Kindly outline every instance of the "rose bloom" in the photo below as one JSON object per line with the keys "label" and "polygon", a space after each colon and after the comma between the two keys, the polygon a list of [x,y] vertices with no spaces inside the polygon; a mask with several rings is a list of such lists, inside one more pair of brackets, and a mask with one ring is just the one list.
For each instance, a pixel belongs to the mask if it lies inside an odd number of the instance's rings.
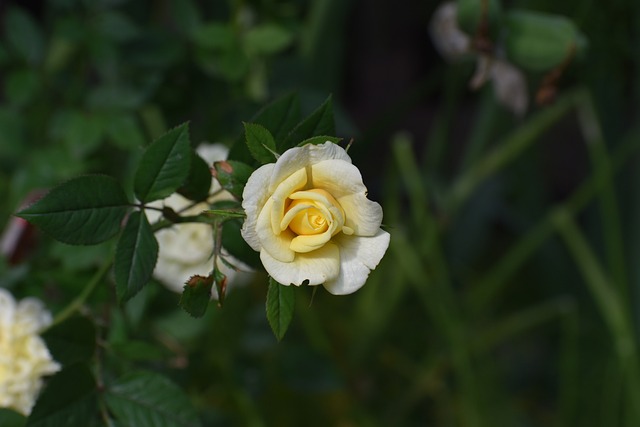
{"label": "rose bloom", "polygon": [[323,144],[292,148],[281,155],[275,163],[263,165],[252,174],[244,188],[242,205],[246,213],[241,235],[253,249],[260,252],[261,261],[270,276],[283,285],[323,285],[331,294],[342,295],[354,292],[363,286],[371,270],[377,266],[389,245],[390,235],[380,228],[383,215],[381,205],[367,199],[367,190],[362,181],[361,175],[344,149],[328,140]]}
{"label": "rose bloom", "polygon": [[7,290],[0,288],[0,407],[13,409],[25,415],[29,414],[34,404],[43,382],[42,377],[56,372],[60,369],[60,365],[54,361],[43,340],[38,334],[46,327],[51,324],[51,316],[39,300],[32,298],[27,298],[17,303]]}
{"label": "rose bloom", "polygon": [[[159,244],[158,260],[154,272],[154,277],[160,281],[169,289],[175,292],[182,292],[186,281],[193,275],[208,276],[213,269],[212,253],[214,245],[213,230],[209,224],[199,223],[175,224],[168,228],[158,231],[155,235]],[[205,202],[200,203],[185,210],[188,206],[192,205],[192,201],[176,193],[163,200],[152,203],[149,206],[160,207],[166,206],[183,215],[196,215],[209,208],[209,203],[220,200],[232,200],[233,196],[225,191],[218,192],[221,188],[218,182],[213,178],[210,193],[219,192]],[[222,144],[201,144],[196,151],[210,166],[213,162],[226,159],[228,148]],[[217,266],[220,271],[227,276],[228,284],[235,285],[245,282],[251,277],[251,273],[239,272],[229,268],[219,261]],[[250,269],[230,256],[224,256],[228,261],[245,271]],[[152,210],[146,210],[147,215],[150,221],[155,221],[160,218],[160,213]],[[212,297],[217,298],[215,286],[212,290]]]}

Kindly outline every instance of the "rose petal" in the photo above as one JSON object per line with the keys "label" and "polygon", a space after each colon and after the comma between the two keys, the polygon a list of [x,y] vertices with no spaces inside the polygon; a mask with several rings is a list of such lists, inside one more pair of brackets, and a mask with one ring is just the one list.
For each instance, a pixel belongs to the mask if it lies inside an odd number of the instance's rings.
{"label": "rose petal", "polygon": [[314,187],[323,189],[330,193],[338,202],[344,211],[346,218],[344,225],[353,230],[355,235],[362,236],[373,236],[378,232],[383,216],[382,208],[379,204],[367,199],[367,188],[363,185],[361,173],[354,165],[340,160],[327,160],[312,166],[311,173]]}
{"label": "rose petal", "polygon": [[293,193],[305,186],[307,182],[307,175],[306,168],[303,168],[296,171],[280,183],[272,194],[271,199],[273,202],[273,206],[271,209],[271,213],[270,222],[273,233],[278,234],[281,232],[281,224],[284,214],[287,198]]}
{"label": "rose petal", "polygon": [[361,194],[353,194],[355,195],[346,196],[339,198],[338,201],[345,212],[345,226],[352,230],[354,235],[359,236],[370,237],[376,235],[382,222],[383,214],[382,207],[376,202],[367,199],[365,195]]}
{"label": "rose petal", "polygon": [[308,280],[307,285],[318,285],[334,279],[338,277],[340,273],[340,251],[337,245],[329,242],[322,247],[312,252],[297,254],[293,262],[288,263],[279,261],[274,258],[265,250],[261,250],[260,257],[262,262],[268,274],[277,281],[282,284],[291,284],[299,286]]}
{"label": "rose petal", "polygon": [[288,229],[284,230],[278,234],[274,233],[271,226],[271,218],[275,203],[272,197],[266,203],[259,215],[255,228],[256,233],[260,243],[262,250],[269,252],[270,255],[282,262],[289,263],[293,261],[295,257],[295,252],[290,249],[290,243],[295,236],[293,232]]}
{"label": "rose petal", "polygon": [[330,160],[325,160],[311,166],[311,187],[325,190],[337,199],[342,196],[360,193],[366,194],[367,189],[363,182],[361,174],[357,167],[350,163],[339,159],[334,159]]}
{"label": "rose petal", "polygon": [[324,160],[339,159],[351,164],[351,159],[343,148],[334,143],[329,141],[318,145],[306,145],[302,147],[295,147],[286,151],[280,156],[275,165],[269,187],[269,189],[272,193],[280,183],[296,171],[302,168],[305,168]]}
{"label": "rose petal", "polygon": [[340,235],[335,237],[333,241],[339,246],[340,252],[340,268],[339,275],[334,279],[327,280],[324,284],[325,289],[329,292],[335,295],[343,295],[352,293],[356,291],[364,285],[371,270],[375,268],[381,260],[389,245],[390,239],[390,234],[380,229],[373,237],[363,237]]}
{"label": "rose petal", "polygon": [[241,232],[242,236],[252,249],[259,252],[262,246],[256,232],[256,224],[259,214],[270,195],[267,184],[269,181],[275,164],[268,164],[262,166],[252,173],[244,188],[242,206],[245,212],[246,216]]}

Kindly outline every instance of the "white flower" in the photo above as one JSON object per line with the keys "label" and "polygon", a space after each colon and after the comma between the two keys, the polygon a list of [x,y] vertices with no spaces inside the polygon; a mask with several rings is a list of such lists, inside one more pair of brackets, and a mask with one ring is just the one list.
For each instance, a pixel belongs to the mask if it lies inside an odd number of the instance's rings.
{"label": "white flower", "polygon": [[51,324],[51,316],[39,300],[32,298],[25,298],[17,304],[13,297],[7,290],[0,288],[0,407],[12,409],[26,415],[30,413],[42,385],[42,377],[57,372],[61,366],[53,360],[43,340],[38,334],[46,327]]}
{"label": "white flower", "polygon": [[367,199],[367,190],[362,181],[361,175],[343,148],[328,141],[321,145],[307,145],[290,149],[281,155],[275,163],[263,165],[252,174],[244,188],[242,205],[247,216],[242,229],[242,236],[254,250],[259,251],[261,260],[268,274],[283,285],[323,285],[331,294],[342,295],[354,292],[363,286],[371,270],[377,266],[389,245],[390,234],[380,229],[383,213],[380,205]]}
{"label": "white flower", "polygon": [[[193,275],[208,276],[213,269],[212,257],[214,244],[213,230],[210,225],[202,223],[185,223],[175,225],[157,232],[156,237],[159,244],[159,251],[157,263],[154,272],[154,276],[174,292],[182,292],[186,281]],[[220,200],[230,200],[234,198],[227,191],[221,191],[206,202],[199,203],[185,210],[193,202],[176,193],[163,200],[150,204],[153,208],[166,206],[183,215],[196,215],[209,208],[209,203]],[[222,144],[201,144],[196,151],[210,166],[213,162],[226,159],[228,148]],[[246,282],[250,274],[237,272],[218,261],[218,269],[227,276],[228,283],[235,285]],[[249,271],[248,267],[229,256],[224,257],[233,264],[242,270]],[[155,221],[161,216],[158,212],[147,210],[147,215],[150,221]],[[214,178],[210,193],[217,192],[222,188]],[[212,291],[213,298],[217,298],[215,286]]]}

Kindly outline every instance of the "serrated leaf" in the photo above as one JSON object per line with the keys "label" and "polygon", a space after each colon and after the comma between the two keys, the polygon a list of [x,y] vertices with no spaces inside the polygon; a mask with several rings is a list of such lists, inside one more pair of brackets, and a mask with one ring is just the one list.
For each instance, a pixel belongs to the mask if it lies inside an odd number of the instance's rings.
{"label": "serrated leaf", "polygon": [[189,400],[182,390],[167,378],[158,374],[147,372],[133,372],[122,377],[108,387],[105,394],[105,403],[117,420],[125,425],[134,425],[138,427],[193,427],[202,426],[199,419]]}
{"label": "serrated leaf", "polygon": [[96,330],[92,321],[85,317],[78,316],[74,316],[57,325],[55,325],[45,331],[42,336],[54,360],[64,365],[86,361],[92,358],[95,350],[96,342]]}
{"label": "serrated leaf", "polygon": [[322,144],[328,141],[337,144],[343,139],[341,138],[330,136],[317,136],[305,140],[299,143],[298,146],[303,146],[308,144],[315,145]]}
{"label": "serrated leaf", "polygon": [[158,253],[158,244],[145,214],[139,211],[131,214],[119,240],[116,250],[114,265],[117,295],[120,302],[124,302],[135,295],[147,284],[151,277],[157,261]]}
{"label": "serrated leaf", "polygon": [[10,409],[4,408],[0,408],[0,426],[5,427],[24,427],[26,423],[27,418],[21,414],[17,412]]}
{"label": "serrated leaf", "polygon": [[208,198],[210,187],[211,189],[212,178],[209,166],[193,149],[191,152],[191,166],[186,180],[183,186],[178,189],[178,193],[191,200],[196,201],[203,201]]}
{"label": "serrated leaf", "polygon": [[88,366],[84,364],[75,364],[65,368],[49,379],[48,384],[39,397],[27,421],[26,427],[75,427],[86,425],[95,415],[97,406],[96,391],[96,383]]}
{"label": "serrated leaf", "polygon": [[275,141],[271,133],[264,126],[253,123],[244,123],[245,133],[245,138],[247,146],[254,159],[262,164],[273,163],[276,159],[274,153],[276,150],[276,146]]}
{"label": "serrated leaf", "polygon": [[[275,100],[263,108],[252,118],[250,122],[262,125],[269,130],[275,139],[278,152],[282,152],[281,147],[285,138],[300,120],[300,106],[298,94],[293,93],[284,96]],[[232,147],[229,154],[229,158],[249,164],[254,164],[254,160],[249,151],[244,141],[238,141]]]}
{"label": "serrated leaf", "polygon": [[54,188],[42,198],[23,210],[19,211],[16,215],[38,226],[55,239],[70,244],[96,244],[109,239],[119,231],[121,223],[128,209],[129,205],[126,195],[118,182],[111,177],[100,175],[87,175],[72,179]]}
{"label": "serrated leaf", "polygon": [[225,161],[219,161],[214,163],[214,176],[223,188],[241,201],[243,191],[248,179],[254,170],[252,167],[241,162],[230,160]]}
{"label": "serrated leaf", "polygon": [[31,16],[20,8],[12,7],[6,13],[4,23],[6,38],[15,50],[18,53],[28,62],[32,64],[37,64],[43,59],[45,48],[44,37],[41,30]]}
{"label": "serrated leaf", "polygon": [[332,98],[330,95],[315,111],[296,126],[287,137],[284,142],[281,150],[284,151],[294,146],[307,139],[320,135],[331,135],[335,134],[335,128],[332,102]]}
{"label": "serrated leaf", "polygon": [[196,318],[202,317],[205,313],[211,298],[211,292],[214,280],[212,275],[206,277],[197,275],[190,277],[185,285],[179,304],[187,313]]}
{"label": "serrated leaf", "polygon": [[267,296],[266,307],[267,319],[277,339],[281,340],[285,334],[293,317],[295,299],[294,288],[292,285],[286,286],[279,283],[272,278],[269,278],[269,284]]}
{"label": "serrated leaf", "polygon": [[188,124],[186,123],[171,130],[156,140],[147,148],[142,157],[135,175],[134,190],[139,200],[145,203],[161,199],[173,193],[184,183],[188,176],[191,161]]}

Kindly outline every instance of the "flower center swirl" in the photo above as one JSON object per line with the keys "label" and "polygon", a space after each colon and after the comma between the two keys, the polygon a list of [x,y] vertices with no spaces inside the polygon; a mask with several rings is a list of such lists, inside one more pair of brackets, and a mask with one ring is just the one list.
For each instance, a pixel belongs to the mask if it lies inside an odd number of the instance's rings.
{"label": "flower center swirl", "polygon": [[287,228],[296,235],[290,243],[290,249],[299,253],[310,252],[321,247],[330,240],[333,236],[342,231],[350,235],[354,231],[344,226],[345,220],[345,212],[335,198],[329,193],[322,189],[310,189],[291,193],[286,202],[285,211],[280,225],[283,230]]}

